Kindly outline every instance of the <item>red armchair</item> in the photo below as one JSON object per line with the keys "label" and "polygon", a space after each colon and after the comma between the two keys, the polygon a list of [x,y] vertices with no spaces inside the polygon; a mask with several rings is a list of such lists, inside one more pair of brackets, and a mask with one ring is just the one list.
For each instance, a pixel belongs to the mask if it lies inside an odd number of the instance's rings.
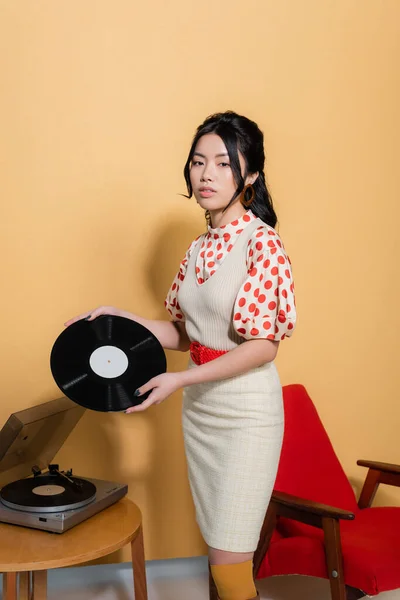
{"label": "red armchair", "polygon": [[[400,466],[383,463],[359,460],[357,464],[370,468],[357,505],[354,493],[335,453],[315,408],[304,387],[300,385],[284,386],[285,432],[282,453],[274,491],[264,523],[254,561],[255,577],[262,578],[274,575],[299,574],[330,579],[332,600],[347,600],[375,594],[400,587],[400,507],[370,507],[379,483],[400,486]],[[215,593],[212,580],[210,582],[211,597]]]}

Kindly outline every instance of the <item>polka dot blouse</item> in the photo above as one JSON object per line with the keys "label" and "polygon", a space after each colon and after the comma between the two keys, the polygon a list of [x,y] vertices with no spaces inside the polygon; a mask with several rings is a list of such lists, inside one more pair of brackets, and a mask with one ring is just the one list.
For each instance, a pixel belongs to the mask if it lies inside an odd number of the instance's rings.
{"label": "polka dot blouse", "polygon": [[[247,276],[236,298],[233,314],[233,323],[237,334],[247,340],[254,339],[269,339],[278,341],[290,336],[294,330],[296,319],[294,288],[290,261],[284,249],[281,239],[275,230],[264,223],[254,231],[248,243],[246,262],[247,266]],[[208,232],[195,239],[188,248],[166,298],[165,305],[174,321],[185,321],[177,299],[180,283],[184,280],[187,266],[191,254],[197,243],[201,244],[196,263],[197,282],[201,284],[214,274],[233,247],[235,242],[246,227],[257,217],[249,210],[240,218],[219,228],[208,227]]]}

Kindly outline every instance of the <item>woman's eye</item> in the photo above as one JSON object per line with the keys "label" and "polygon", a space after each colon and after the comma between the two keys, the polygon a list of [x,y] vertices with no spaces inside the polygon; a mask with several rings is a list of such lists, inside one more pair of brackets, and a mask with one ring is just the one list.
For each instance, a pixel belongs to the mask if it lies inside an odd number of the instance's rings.
{"label": "woman's eye", "polygon": [[225,167],[230,167],[230,164],[228,163],[220,163],[220,166]]}
{"label": "woman's eye", "polygon": [[204,164],[200,161],[193,161],[192,164],[192,166],[198,166]]}

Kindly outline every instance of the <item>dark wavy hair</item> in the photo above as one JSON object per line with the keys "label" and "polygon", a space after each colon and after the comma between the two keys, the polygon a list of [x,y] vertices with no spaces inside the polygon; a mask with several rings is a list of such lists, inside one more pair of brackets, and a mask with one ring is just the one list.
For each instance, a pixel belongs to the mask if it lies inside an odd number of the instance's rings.
{"label": "dark wavy hair", "polygon": [[[189,199],[194,194],[190,180],[190,168],[196,146],[200,138],[204,135],[214,133],[222,139],[226,147],[230,160],[231,167],[237,188],[231,200],[224,210],[226,210],[243,191],[246,178],[248,174],[259,172],[259,174],[253,185],[255,197],[250,207],[255,215],[272,227],[276,227],[277,217],[273,205],[272,199],[266,185],[264,170],[265,159],[263,134],[255,122],[232,111],[228,111],[210,116],[197,128],[184,169],[184,173]],[[241,172],[238,151],[243,155],[245,162],[245,172],[243,177]],[[206,210],[206,221],[210,223],[210,216]]]}

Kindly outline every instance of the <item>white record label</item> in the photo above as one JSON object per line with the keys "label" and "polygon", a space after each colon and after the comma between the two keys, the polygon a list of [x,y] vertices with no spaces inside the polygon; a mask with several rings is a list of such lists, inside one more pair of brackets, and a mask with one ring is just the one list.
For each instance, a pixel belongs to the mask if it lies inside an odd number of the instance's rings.
{"label": "white record label", "polygon": [[64,492],[65,488],[61,486],[57,485],[49,484],[51,485],[41,485],[36,487],[32,489],[32,492],[37,495],[44,496],[51,496],[60,494]]}
{"label": "white record label", "polygon": [[120,376],[127,370],[129,363],[127,355],[119,348],[114,346],[107,345],[96,349],[91,355],[89,361],[91,369],[98,375],[104,378],[112,379]]}

